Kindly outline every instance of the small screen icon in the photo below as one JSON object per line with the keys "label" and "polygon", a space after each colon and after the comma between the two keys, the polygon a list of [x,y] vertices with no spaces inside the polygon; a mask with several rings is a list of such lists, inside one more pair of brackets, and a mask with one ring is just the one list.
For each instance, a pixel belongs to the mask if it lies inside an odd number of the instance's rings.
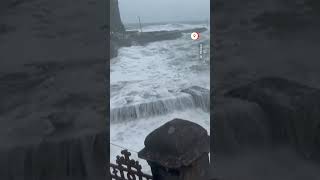
{"label": "small screen icon", "polygon": [[192,40],[196,40],[199,39],[200,35],[200,34],[196,32],[192,32],[194,33],[191,33],[191,38]]}

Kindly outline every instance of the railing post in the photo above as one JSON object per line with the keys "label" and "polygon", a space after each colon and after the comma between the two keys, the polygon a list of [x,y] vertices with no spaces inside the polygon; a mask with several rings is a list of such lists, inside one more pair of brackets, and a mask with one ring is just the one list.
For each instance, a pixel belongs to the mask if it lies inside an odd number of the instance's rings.
{"label": "railing post", "polygon": [[153,178],[153,180],[208,180],[209,159],[208,155],[210,147],[210,140],[207,132],[204,128],[197,124],[192,122],[180,119],[174,119],[155,130],[148,135],[145,140],[145,148],[138,153],[139,158],[145,159],[151,167]]}

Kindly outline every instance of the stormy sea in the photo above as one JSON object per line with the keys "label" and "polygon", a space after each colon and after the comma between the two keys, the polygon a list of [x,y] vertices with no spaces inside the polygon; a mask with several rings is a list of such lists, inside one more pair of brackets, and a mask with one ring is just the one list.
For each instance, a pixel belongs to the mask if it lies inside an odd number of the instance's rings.
{"label": "stormy sea", "polygon": [[[118,50],[118,56],[110,60],[110,156],[111,162],[114,162],[117,155],[119,155],[121,150],[128,149],[132,154],[132,158],[137,159],[137,154],[144,146],[144,140],[147,135],[155,129],[167,122],[175,118],[180,118],[194,122],[205,128],[210,133],[210,128],[209,101],[210,75],[210,27],[204,23],[155,23],[151,24],[142,24],[142,32],[184,30],[204,27],[208,30],[201,33],[199,40],[192,40],[189,33],[184,33],[182,37],[174,40],[169,40],[153,42],[142,46],[138,46],[123,47]],[[135,24],[126,25],[127,31],[141,31],[139,25]],[[150,173],[150,169],[145,161],[139,159],[144,171]]]}

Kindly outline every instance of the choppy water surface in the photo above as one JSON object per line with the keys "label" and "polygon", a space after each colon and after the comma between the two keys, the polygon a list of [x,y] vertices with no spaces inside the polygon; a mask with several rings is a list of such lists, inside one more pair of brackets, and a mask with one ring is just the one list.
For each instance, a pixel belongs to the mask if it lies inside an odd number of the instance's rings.
{"label": "choppy water surface", "polygon": [[[209,130],[210,124],[209,113],[196,106],[194,97],[181,91],[192,86],[198,86],[209,90],[210,82],[209,47],[210,43],[209,30],[200,34],[200,40],[194,41],[190,39],[190,34],[184,34],[181,38],[174,40],[162,41],[151,43],[145,46],[134,46],[121,48],[117,57],[111,60],[110,65],[110,87],[111,135],[110,139],[112,143],[135,151],[141,150],[144,146],[144,138],[153,130],[174,118],[180,118],[192,121],[197,123]],[[143,31],[176,30],[190,29],[206,26],[199,24],[163,24],[159,25],[144,26]],[[121,148],[111,145],[111,161],[120,152]],[[203,50],[203,56],[201,60],[199,51],[201,43]],[[145,171],[149,171],[148,167],[144,161]]]}

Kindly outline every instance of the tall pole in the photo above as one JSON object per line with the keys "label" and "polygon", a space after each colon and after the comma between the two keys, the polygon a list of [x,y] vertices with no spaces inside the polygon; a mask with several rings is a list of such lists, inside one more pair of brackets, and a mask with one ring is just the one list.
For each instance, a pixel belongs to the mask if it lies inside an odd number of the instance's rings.
{"label": "tall pole", "polygon": [[140,32],[142,32],[142,27],[140,17],[139,15],[138,17],[140,29]]}

